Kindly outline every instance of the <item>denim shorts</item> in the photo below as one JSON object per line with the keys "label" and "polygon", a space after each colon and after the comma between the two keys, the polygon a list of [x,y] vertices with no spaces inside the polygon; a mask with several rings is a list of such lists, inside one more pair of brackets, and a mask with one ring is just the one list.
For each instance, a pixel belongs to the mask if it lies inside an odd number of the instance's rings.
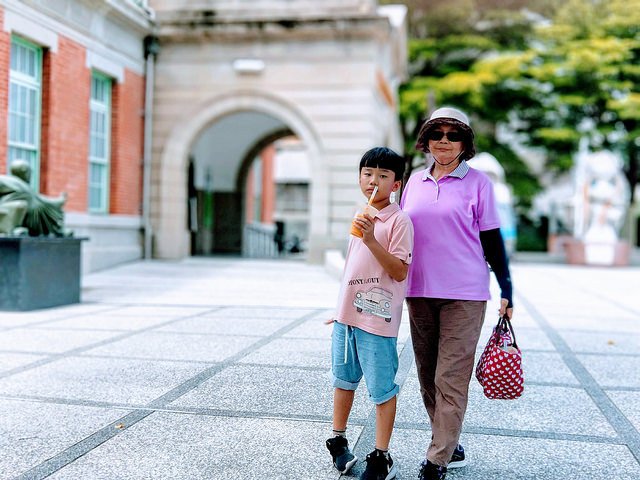
{"label": "denim shorts", "polygon": [[356,390],[360,381],[364,375],[370,399],[376,404],[385,403],[399,393],[399,387],[395,382],[395,378],[398,368],[397,337],[385,337],[369,333],[356,327],[348,326],[334,321],[332,337],[332,362],[333,386],[345,390]]}

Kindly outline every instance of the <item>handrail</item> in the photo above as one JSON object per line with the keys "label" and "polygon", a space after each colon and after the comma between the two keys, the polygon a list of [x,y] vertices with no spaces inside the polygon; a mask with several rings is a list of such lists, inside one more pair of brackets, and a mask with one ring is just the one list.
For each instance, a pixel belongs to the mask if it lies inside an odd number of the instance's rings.
{"label": "handrail", "polygon": [[279,254],[276,241],[275,240],[276,226],[272,224],[256,223],[244,224],[243,236],[242,253],[244,257],[255,258],[277,258]]}

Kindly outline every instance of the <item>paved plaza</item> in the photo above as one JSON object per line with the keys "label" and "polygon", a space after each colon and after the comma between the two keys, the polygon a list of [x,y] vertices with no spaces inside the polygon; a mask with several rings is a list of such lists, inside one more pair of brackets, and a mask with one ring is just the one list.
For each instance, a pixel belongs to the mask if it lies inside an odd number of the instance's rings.
{"label": "paved plaza", "polygon": [[[82,304],[23,313],[0,312],[0,479],[112,480],[123,479],[219,480],[271,479],[318,480],[338,479],[324,445],[331,428],[330,327],[322,323],[330,316],[338,291],[338,281],[323,268],[296,261],[263,261],[224,258],[194,259],[178,262],[139,262],[83,276]],[[470,464],[448,475],[451,480],[544,479],[583,480],[597,479],[640,480],[640,267],[610,269],[513,262],[512,268],[516,293],[514,327],[524,354],[526,385],[524,397],[514,401],[486,400],[474,378],[462,441]],[[406,315],[399,337],[400,364],[397,424],[390,452],[400,467],[399,480],[415,479],[430,433],[419,395]],[[360,459],[373,448],[375,412],[363,386],[356,396],[348,436]],[[492,300],[480,345],[484,344],[497,317],[497,303]],[[342,478],[356,478],[363,469],[360,461],[351,474]]]}

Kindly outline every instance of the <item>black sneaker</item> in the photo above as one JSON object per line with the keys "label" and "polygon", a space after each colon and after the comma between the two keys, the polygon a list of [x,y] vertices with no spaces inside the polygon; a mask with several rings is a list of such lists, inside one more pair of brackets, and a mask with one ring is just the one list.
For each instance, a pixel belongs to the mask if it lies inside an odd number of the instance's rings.
{"label": "black sneaker", "polygon": [[357,462],[357,458],[350,450],[348,446],[348,440],[344,437],[338,435],[332,438],[330,438],[326,441],[326,445],[332,457],[334,467],[341,473],[345,473]]}
{"label": "black sneaker", "polygon": [[397,473],[397,469],[395,464],[389,454],[385,454],[377,449],[366,456],[366,468],[360,477],[360,480],[389,480],[395,478]]}
{"label": "black sneaker", "polygon": [[418,480],[443,480],[446,478],[447,468],[442,466],[439,466],[427,460],[426,460],[421,463]]}
{"label": "black sneaker", "polygon": [[458,444],[452,455],[451,459],[448,465],[448,469],[460,468],[466,466],[468,462],[465,457],[464,449],[462,445]]}

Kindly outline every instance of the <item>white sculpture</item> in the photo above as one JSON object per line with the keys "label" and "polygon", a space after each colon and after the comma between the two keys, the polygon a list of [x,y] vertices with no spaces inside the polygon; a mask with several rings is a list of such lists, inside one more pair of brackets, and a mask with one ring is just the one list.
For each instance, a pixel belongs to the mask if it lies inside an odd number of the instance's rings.
{"label": "white sculpture", "polygon": [[628,183],[622,172],[622,161],[617,155],[609,151],[600,151],[591,153],[581,153],[578,157],[575,172],[574,222],[573,237],[584,243],[585,255],[585,263],[597,265],[614,265],[616,247],[619,241],[620,230],[624,222],[629,202],[630,191]]}

